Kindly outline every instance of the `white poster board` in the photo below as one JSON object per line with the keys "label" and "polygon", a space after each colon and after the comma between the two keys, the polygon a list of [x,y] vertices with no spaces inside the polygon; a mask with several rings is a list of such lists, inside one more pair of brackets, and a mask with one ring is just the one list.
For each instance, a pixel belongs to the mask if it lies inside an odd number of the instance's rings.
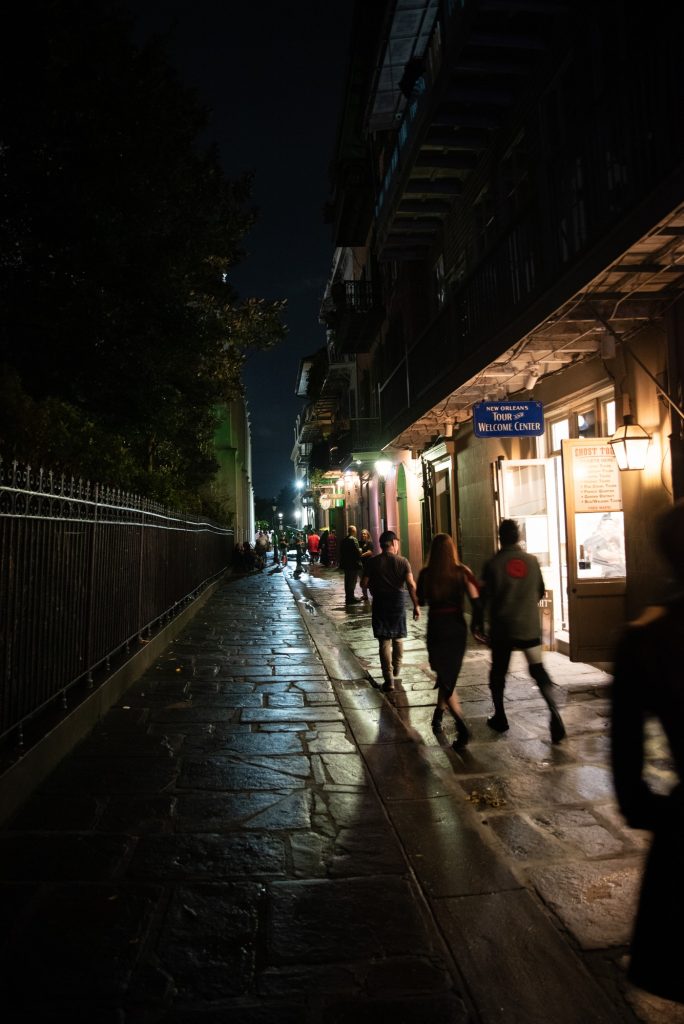
{"label": "white poster board", "polygon": [[574,486],[574,509],[575,513],[610,512],[622,511],[622,502],[619,471],[611,446],[607,444],[597,444],[570,448],[572,463],[571,469]]}

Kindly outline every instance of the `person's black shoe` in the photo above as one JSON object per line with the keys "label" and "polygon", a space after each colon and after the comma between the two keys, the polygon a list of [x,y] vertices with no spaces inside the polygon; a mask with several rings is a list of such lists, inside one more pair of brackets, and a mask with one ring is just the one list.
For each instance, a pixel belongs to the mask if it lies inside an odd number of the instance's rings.
{"label": "person's black shoe", "polygon": [[431,727],[434,734],[441,733],[443,730],[442,722],[444,713],[442,709],[436,708],[432,715]]}
{"label": "person's black shoe", "polygon": [[554,744],[561,742],[566,736],[566,731],[562,720],[558,711],[552,711],[550,719],[550,731],[551,739]]}
{"label": "person's black shoe", "polygon": [[383,692],[390,692],[394,691],[394,683],[391,681],[384,681],[382,688]]}
{"label": "person's black shoe", "polygon": [[503,733],[509,729],[509,725],[506,714],[497,714],[487,719],[487,725],[496,732]]}
{"label": "person's black shoe", "polygon": [[453,715],[457,726],[457,737],[452,746],[454,750],[462,749],[467,746],[470,738],[470,732],[464,720],[459,715]]}

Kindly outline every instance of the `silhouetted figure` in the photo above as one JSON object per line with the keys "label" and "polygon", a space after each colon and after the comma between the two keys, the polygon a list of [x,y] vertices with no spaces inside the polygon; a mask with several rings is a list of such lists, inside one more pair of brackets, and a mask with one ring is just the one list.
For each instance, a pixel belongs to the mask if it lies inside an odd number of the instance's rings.
{"label": "silhouetted figure", "polygon": [[307,546],[310,560],[313,564],[318,561],[320,538],[315,530],[309,534],[307,541]]}
{"label": "silhouetted figure", "polygon": [[373,633],[379,644],[379,652],[385,692],[394,690],[394,680],[399,677],[403,656],[403,639],[407,634],[404,598],[404,586],[408,591],[414,608],[413,615],[414,621],[420,617],[416,588],[410,564],[405,557],[398,555],[399,545],[395,532],[385,531],[380,537],[381,554],[367,560],[364,566],[364,577],[361,582],[362,590],[370,589],[373,598],[372,607],[372,625]]}
{"label": "silhouetted figure", "polygon": [[361,564],[360,547],[357,538],[357,531],[355,526],[351,525],[348,530],[347,536],[341,541],[339,555],[339,564],[344,574],[345,598],[345,605],[357,603],[362,599],[355,597],[355,591]]}
{"label": "silhouetted figure", "polygon": [[453,539],[447,533],[438,533],[432,540],[427,565],[420,572],[417,585],[418,600],[421,605],[429,604],[429,613],[426,639],[430,666],[437,676],[435,686],[438,690],[437,704],[432,719],[432,728],[435,733],[441,732],[444,712],[448,709],[456,722],[458,736],[452,747],[459,749],[467,745],[470,736],[455,689],[466,647],[467,629],[464,614],[465,594],[473,604],[479,601],[479,592],[473,573],[459,561]]}
{"label": "silhouetted figure", "polygon": [[328,548],[329,530],[322,530],[320,537],[319,546],[320,564],[324,566],[329,566],[330,562]]}
{"label": "silhouetted figure", "polygon": [[[684,910],[683,870],[684,866],[684,674],[684,501],[679,502],[658,520],[656,536],[661,550],[673,569],[676,579],[675,597],[666,605],[648,608],[639,619],[628,627],[619,645],[615,661],[612,718],[612,758],[615,787],[620,807],[629,826],[654,832],[653,841],[645,869],[634,931],[628,977],[636,986],[667,999],[684,1002],[684,939],[682,929]],[[644,726],[648,715],[659,719],[670,747],[679,782],[668,796],[653,792],[644,776]]]}
{"label": "silhouetted figure", "polygon": [[333,528],[328,532],[327,545],[328,566],[332,567],[338,566],[338,543],[335,529]]}
{"label": "silhouetted figure", "polygon": [[365,568],[369,559],[373,557],[375,553],[373,547],[372,539],[369,531],[366,528],[362,529],[359,543],[361,562],[360,576],[361,580],[363,601],[368,602],[369,596],[367,589],[363,589],[363,581],[365,574]]}
{"label": "silhouetted figure", "polygon": [[516,521],[504,518],[499,525],[500,550],[486,564],[483,570],[482,601],[489,611],[492,657],[489,682],[495,713],[486,723],[496,731],[502,733],[508,730],[509,726],[504,707],[504,692],[506,675],[513,650],[521,650],[525,656],[530,674],[537,684],[550,712],[550,732],[553,743],[560,742],[566,735],[562,719],[553,698],[553,684],[542,663],[541,633],[539,603],[545,592],[544,582],[539,564],[535,556],[525,552],[519,544],[519,528]]}

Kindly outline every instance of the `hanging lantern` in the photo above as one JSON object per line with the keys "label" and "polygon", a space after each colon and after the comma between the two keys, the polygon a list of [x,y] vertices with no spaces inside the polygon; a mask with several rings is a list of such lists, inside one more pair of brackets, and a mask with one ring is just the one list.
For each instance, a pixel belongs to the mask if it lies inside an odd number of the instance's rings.
{"label": "hanging lantern", "polygon": [[634,424],[632,415],[625,415],[623,425],[618,428],[609,441],[616,459],[620,471],[637,470],[644,470],[646,463],[647,453],[650,441],[650,435],[638,423]]}

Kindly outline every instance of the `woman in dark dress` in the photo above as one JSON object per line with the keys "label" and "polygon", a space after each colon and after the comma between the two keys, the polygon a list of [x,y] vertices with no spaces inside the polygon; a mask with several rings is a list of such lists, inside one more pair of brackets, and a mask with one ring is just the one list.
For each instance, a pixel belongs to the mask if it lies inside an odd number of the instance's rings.
{"label": "woman in dark dress", "polygon": [[458,734],[453,746],[457,750],[467,745],[469,734],[455,690],[465,651],[467,630],[464,614],[464,602],[466,593],[473,604],[479,600],[479,592],[475,578],[470,570],[459,562],[453,540],[448,534],[440,533],[433,538],[427,564],[420,573],[417,586],[419,604],[429,604],[427,643],[430,666],[437,675],[435,686],[438,690],[438,698],[432,721],[433,732],[441,732],[444,712],[448,709],[456,722]]}
{"label": "woman in dark dress", "polygon": [[[664,998],[684,1004],[684,935],[681,924],[684,914],[684,888],[681,881],[684,862],[684,728],[684,519],[684,501],[680,501],[659,520],[656,534],[661,550],[674,570],[676,585],[673,598],[667,605],[649,608],[626,630],[617,653],[614,670],[612,721],[612,765],[617,798],[629,826],[653,831],[653,841],[646,864],[632,942],[628,978],[636,986]],[[679,782],[668,795],[653,792],[643,775],[645,726],[647,716],[658,719],[667,738]]]}
{"label": "woman in dark dress", "polygon": [[[370,532],[364,528],[361,532],[359,545],[360,549],[361,564],[360,579],[364,580],[368,560],[374,556],[373,544]],[[362,585],[362,595],[364,603],[369,601],[369,595],[367,589],[363,591],[363,583]]]}
{"label": "woman in dark dress", "polygon": [[329,530],[323,530],[321,533],[319,547],[320,564],[324,566],[329,566],[330,562],[328,547]]}

